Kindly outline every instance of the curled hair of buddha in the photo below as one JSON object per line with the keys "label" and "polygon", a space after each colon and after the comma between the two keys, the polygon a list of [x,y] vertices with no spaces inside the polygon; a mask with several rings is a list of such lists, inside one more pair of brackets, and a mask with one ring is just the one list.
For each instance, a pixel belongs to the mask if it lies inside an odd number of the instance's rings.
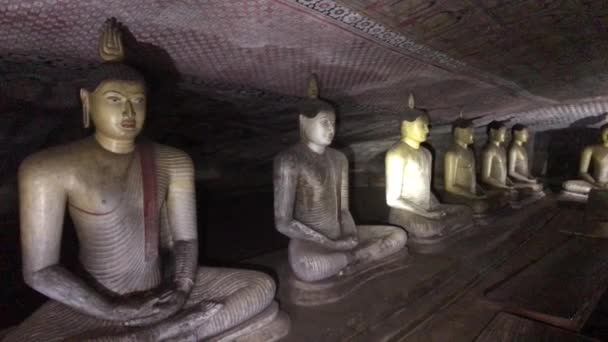
{"label": "curled hair of buddha", "polygon": [[496,121],[492,121],[489,125],[488,123],[487,129],[488,131],[489,132],[493,130],[498,130],[505,127],[503,123],[503,122],[494,120]]}
{"label": "curled hair of buddha", "polygon": [[298,104],[298,114],[304,116],[308,118],[313,118],[322,111],[334,112],[334,107],[329,103],[320,99],[319,96],[319,89],[317,76],[313,74],[309,77],[308,84],[307,97]]}
{"label": "curled hair of buddha", "polygon": [[143,75],[135,69],[127,65],[116,62],[107,62],[102,64],[90,73],[86,80],[82,87],[91,92],[93,92],[103,81],[110,80],[130,81],[139,82],[145,85],[145,81]]}
{"label": "curled hair of buddha", "polygon": [[471,120],[463,119],[464,118],[459,118],[452,123],[452,132],[453,132],[457,129],[464,129],[471,128],[473,123],[472,122]]}
{"label": "curled hair of buddha", "polygon": [[421,117],[425,117],[429,119],[428,113],[426,111],[416,108],[415,103],[415,99],[414,95],[410,92],[408,99],[407,105],[406,105],[399,109],[399,120],[401,121],[414,122],[417,118]]}
{"label": "curled hair of buddha", "polygon": [[513,133],[524,130],[525,129],[527,129],[527,126],[522,124],[516,124],[512,127],[512,131]]}

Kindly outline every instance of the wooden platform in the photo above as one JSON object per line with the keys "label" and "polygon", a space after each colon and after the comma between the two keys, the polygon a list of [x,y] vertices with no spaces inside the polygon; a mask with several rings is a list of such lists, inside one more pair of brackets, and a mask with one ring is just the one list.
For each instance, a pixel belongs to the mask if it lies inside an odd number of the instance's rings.
{"label": "wooden platform", "polygon": [[476,342],[501,342],[524,341],[548,341],[571,342],[584,342],[599,341],[599,340],[590,338],[545,324],[527,319],[504,313],[499,313],[483,331],[481,335],[476,340]]}
{"label": "wooden platform", "polygon": [[[608,241],[579,237],[570,237],[565,241],[551,250],[539,260],[527,266],[494,287],[487,292],[486,297],[500,306],[503,310],[515,313],[575,331],[580,331],[602,295],[608,287]],[[570,225],[577,224],[580,215],[572,214],[553,222],[556,227],[566,224]]]}

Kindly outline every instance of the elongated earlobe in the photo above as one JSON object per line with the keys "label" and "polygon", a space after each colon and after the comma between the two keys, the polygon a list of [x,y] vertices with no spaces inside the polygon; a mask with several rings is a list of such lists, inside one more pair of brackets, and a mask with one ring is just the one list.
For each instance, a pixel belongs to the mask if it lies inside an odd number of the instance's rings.
{"label": "elongated earlobe", "polygon": [[90,121],[89,100],[89,93],[86,89],[81,89],[80,91],[80,95],[82,104],[83,116],[83,124],[84,128],[89,128],[90,126]]}

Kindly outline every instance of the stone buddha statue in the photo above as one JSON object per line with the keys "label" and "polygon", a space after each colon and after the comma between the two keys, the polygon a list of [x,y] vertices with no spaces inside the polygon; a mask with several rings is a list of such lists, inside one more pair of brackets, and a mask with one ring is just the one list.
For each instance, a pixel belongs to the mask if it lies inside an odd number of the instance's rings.
{"label": "stone buddha statue", "polygon": [[507,198],[514,200],[517,198],[517,192],[512,183],[507,176],[507,156],[506,151],[503,145],[506,138],[506,129],[502,122],[494,121],[488,125],[488,140],[481,153],[482,164],[481,171],[481,181],[491,192],[498,193]]}
{"label": "stone buddha statue", "polygon": [[508,175],[513,183],[514,187],[523,192],[527,191],[532,193],[536,193],[539,195],[545,195],[542,191],[543,187],[536,178],[532,176],[529,170],[529,163],[528,154],[525,145],[528,142],[529,134],[527,127],[521,124],[517,124],[512,127],[512,141],[508,151]]}
{"label": "stone buddha statue", "polygon": [[453,235],[472,224],[472,210],[465,206],[440,204],[431,190],[432,164],[432,157],[430,152],[420,144],[427,140],[429,117],[425,112],[416,109],[414,97],[410,95],[408,106],[401,110],[401,133],[402,139],[389,149],[385,157],[386,171],[386,201],[390,209],[389,222],[402,227],[409,233],[410,241],[416,244],[430,244],[441,241]]}
{"label": "stone buddha statue", "polygon": [[[23,273],[26,283],[51,299],[5,337],[5,341],[33,341],[82,340],[128,341],[198,340],[205,338],[228,339],[245,336],[254,341],[273,340],[287,334],[289,321],[274,304],[275,284],[269,276],[259,272],[198,266],[198,243],[193,162],[185,152],[168,146],[136,140],[146,118],[146,87],[142,77],[137,71],[121,63],[124,53],[120,30],[114,19],[105,23],[98,50],[105,63],[91,74],[88,85],[80,91],[86,128],[92,120],[95,128],[95,135],[66,145],[47,149],[30,156],[21,164],[19,171],[20,221]],[[70,270],[59,263],[64,214],[67,209],[78,236],[81,272]]]}
{"label": "stone buddha statue", "polygon": [[290,238],[288,250],[288,261],[293,274],[300,280],[306,282],[317,282],[338,275],[349,275],[354,268],[362,268],[371,263],[389,256],[403,249],[407,239],[406,233],[397,227],[383,226],[356,226],[349,210],[348,162],[344,154],[329,147],[335,135],[335,114],[333,106],[319,98],[316,78],[312,76],[309,82],[308,97],[298,108],[301,139],[299,143],[280,153],[274,158],[274,205],[276,230]]}
{"label": "stone buddha statue", "polygon": [[453,123],[452,128],[454,143],[446,152],[444,156],[444,190],[442,198],[446,203],[461,204],[465,205],[471,208],[476,215],[480,215],[486,212],[490,208],[496,207],[499,203],[492,197],[489,198],[478,184],[476,178],[475,156],[473,152],[469,147],[474,141],[473,129],[471,121],[463,119],[458,119]]}
{"label": "stone buddha statue", "polygon": [[585,147],[581,155],[579,167],[579,175],[580,179],[576,180],[569,180],[563,183],[563,189],[560,195],[560,199],[586,202],[590,191],[593,189],[604,190],[608,190],[608,124],[600,127],[602,144],[593,145]]}

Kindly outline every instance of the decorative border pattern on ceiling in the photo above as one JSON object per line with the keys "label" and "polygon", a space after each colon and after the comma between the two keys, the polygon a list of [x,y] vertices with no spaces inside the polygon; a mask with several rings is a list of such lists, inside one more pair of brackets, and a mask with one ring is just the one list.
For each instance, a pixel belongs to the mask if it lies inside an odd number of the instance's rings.
{"label": "decorative border pattern on ceiling", "polygon": [[483,82],[506,88],[520,96],[546,103],[556,103],[556,101],[534,95],[515,83],[471,66],[466,63],[451,57],[441,52],[420,44],[405,36],[392,30],[370,18],[356,11],[341,5],[337,1],[331,0],[276,0],[286,3],[305,8],[333,21],[355,33],[362,35],[389,46],[408,56],[453,71],[459,72]]}

